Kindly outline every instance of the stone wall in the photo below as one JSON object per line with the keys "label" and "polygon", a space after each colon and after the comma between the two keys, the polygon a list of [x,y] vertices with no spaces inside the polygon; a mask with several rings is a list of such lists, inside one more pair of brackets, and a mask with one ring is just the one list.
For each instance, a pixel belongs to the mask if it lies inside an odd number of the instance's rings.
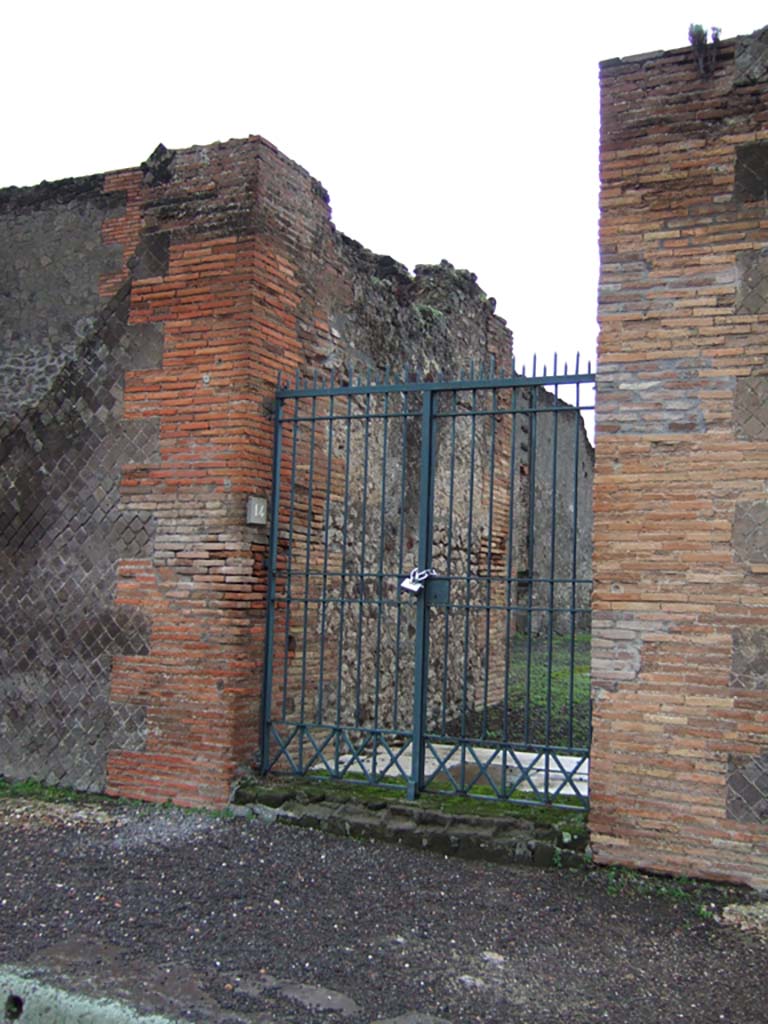
{"label": "stone wall", "polygon": [[[414,600],[402,597],[398,583],[418,561],[422,395],[390,394],[337,399],[332,407],[326,398],[285,401],[277,590],[286,599],[276,602],[273,717],[351,728],[369,727],[408,732],[412,729],[414,664]],[[323,365],[336,371],[336,382],[347,382],[349,363],[364,377],[382,378],[388,365],[401,375],[427,378],[464,376],[470,361],[488,363],[491,354],[500,373],[511,371],[511,339],[472,276],[445,263],[437,267],[418,267],[413,276],[391,259],[376,257],[342,237],[340,251],[345,267],[344,279],[353,282],[353,302],[345,308],[336,303],[330,319],[335,343],[328,350]],[[470,571],[483,574],[491,534],[500,546],[508,522],[503,495],[508,497],[509,465],[500,439],[496,446],[494,522],[489,523],[490,419],[478,416],[470,447],[467,416],[456,426],[436,419],[434,569],[459,576]],[[434,676],[444,683],[428,702],[429,725],[457,717],[466,673],[473,702],[475,682],[484,677],[485,633],[478,614],[468,628],[456,628],[434,648]],[[450,551],[446,548],[447,517],[451,525]],[[435,399],[445,415],[446,394]],[[501,621],[494,631],[503,637]]]}
{"label": "stone wall", "polygon": [[87,789],[104,788],[106,755],[114,746],[132,750],[145,744],[146,724],[143,707],[109,699],[108,680],[113,656],[139,656],[147,650],[150,622],[138,608],[114,605],[116,562],[147,555],[155,531],[151,515],[129,507],[121,498],[120,483],[124,464],[154,460],[158,452],[158,431],[155,423],[122,420],[122,384],[125,370],[155,363],[160,351],[128,325],[130,290],[124,286],[100,294],[100,284],[120,269],[122,252],[109,235],[126,207],[122,196],[106,191],[104,176],[0,193],[0,317],[4,370],[0,383],[0,597],[0,773],[26,775]]}
{"label": "stone wall", "polygon": [[[246,498],[271,494],[274,394],[279,374],[382,375],[388,368],[428,379],[461,377],[470,364],[503,374],[511,371],[512,336],[471,274],[445,263],[409,271],[388,257],[377,256],[335,230],[321,185],[259,137],[174,152],[160,146],[140,168],[0,193],[0,316],[5,374],[0,382],[0,601],[0,773],[150,799],[212,805],[226,801],[235,771],[258,749],[265,624],[267,529],[246,524]],[[454,536],[467,527],[464,556],[475,568],[495,563],[512,543],[519,574],[529,572],[535,544],[527,532],[505,538],[512,454],[500,436],[490,451],[486,416],[476,430],[477,486],[468,488],[470,448],[462,440],[452,468],[457,488],[475,507],[454,507]],[[460,635],[449,652],[452,667],[467,659],[473,679],[500,698],[505,678],[487,670],[485,646],[505,634],[506,620],[472,627],[468,653]],[[538,416],[542,467],[557,446],[569,451],[583,426],[562,408],[560,442],[548,435],[556,417]],[[354,479],[345,530],[350,549],[362,541],[356,494],[389,484]],[[402,516],[405,550],[416,552],[419,494],[409,486]],[[410,479],[418,480],[418,436],[409,432],[401,453]],[[545,520],[551,503],[541,471],[533,500]],[[515,499],[528,509],[530,485],[516,463]],[[527,400],[555,409],[553,396],[534,389]],[[531,444],[522,442],[516,460],[529,464]],[[381,650],[365,650],[366,659],[388,660]],[[344,663],[345,679],[360,670]]]}
{"label": "stone wall", "polygon": [[141,168],[0,194],[2,336],[9,369],[0,391],[2,502],[0,686],[0,772],[124,795],[192,804],[216,804],[227,800],[233,775],[258,747],[259,703],[263,662],[266,530],[245,524],[246,497],[270,494],[274,391],[279,373],[412,366],[416,373],[456,375],[471,361],[508,368],[512,337],[471,275],[445,264],[410,273],[388,258],[375,256],[334,230],[322,186],[260,138],[170,153],[161,146]]}
{"label": "stone wall", "polygon": [[594,724],[591,827],[598,861],[768,885],[768,501],[768,220],[768,30],[720,44],[701,70],[691,48],[607,62],[602,67],[602,184],[600,325],[595,502],[595,589],[593,649]]}
{"label": "stone wall", "polygon": [[591,629],[593,485],[595,452],[587,434],[581,414],[569,404],[541,386],[527,392],[522,403],[531,410],[522,425],[528,440],[521,447],[521,466],[525,469],[526,488],[521,488],[520,511],[533,509],[525,529],[520,535],[520,549],[516,558],[520,580],[517,601],[522,607],[528,600],[532,611],[520,617],[519,627],[543,635],[551,628],[556,634],[567,635],[573,631],[587,633]]}

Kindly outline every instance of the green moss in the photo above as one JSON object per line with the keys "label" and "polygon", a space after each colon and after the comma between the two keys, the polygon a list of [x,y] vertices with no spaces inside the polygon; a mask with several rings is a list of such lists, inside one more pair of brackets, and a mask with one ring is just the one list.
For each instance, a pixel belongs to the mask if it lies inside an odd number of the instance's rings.
{"label": "green moss", "polygon": [[144,801],[111,796],[104,794],[83,791],[71,788],[51,785],[31,779],[14,781],[0,775],[0,799],[22,799],[49,803],[94,806],[100,806],[107,810],[123,807],[134,807],[150,812],[158,806]]}
{"label": "green moss", "polygon": [[[273,792],[279,792],[281,799],[316,799],[315,794],[322,794],[324,799],[347,803],[380,804],[396,803],[404,800],[403,786],[370,785],[364,781],[364,776],[348,772],[343,780],[334,779],[322,772],[313,772],[311,776],[295,778],[278,777],[247,781],[240,785],[235,799],[236,803],[260,802],[260,795],[266,796],[265,802],[271,802]],[[496,799],[491,788],[477,786],[472,791],[489,799],[427,792],[420,794],[415,806],[453,815],[527,820],[539,825],[554,827],[568,833],[575,840],[585,837],[588,831],[581,803],[575,803],[573,811],[545,806],[524,805]]]}
{"label": "green moss", "polygon": [[7,798],[26,799],[57,803],[98,804],[112,799],[99,794],[94,794],[47,784],[33,780],[13,781],[0,776],[0,799]]}
{"label": "green moss", "polygon": [[444,313],[440,310],[430,305],[416,303],[413,308],[420,325],[424,330],[434,326],[444,319]]}

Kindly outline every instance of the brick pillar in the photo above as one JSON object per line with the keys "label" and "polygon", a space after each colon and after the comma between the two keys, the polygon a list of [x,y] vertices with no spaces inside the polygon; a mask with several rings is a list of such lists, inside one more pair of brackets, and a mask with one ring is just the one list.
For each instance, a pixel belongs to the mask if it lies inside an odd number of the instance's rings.
{"label": "brick pillar", "polygon": [[278,373],[304,366],[310,334],[299,321],[308,301],[297,277],[297,253],[305,250],[314,220],[328,220],[324,199],[314,194],[312,179],[261,139],[174,153],[159,152],[142,168],[141,233],[133,261],[130,330],[162,339],[162,366],[127,374],[124,413],[127,420],[156,420],[159,424],[159,458],[154,464],[126,466],[122,487],[125,506],[154,516],[156,527],[152,557],[120,563],[117,603],[139,606],[152,620],[149,653],[114,659],[110,699],[138,703],[146,708],[147,742],[141,751],[113,751],[108,758],[108,791],[112,794],[188,804],[219,805],[227,800],[235,770],[257,747],[263,647],[266,530],[244,523],[247,495],[269,496],[271,484],[272,402]]}
{"label": "brick pillar", "polygon": [[701,69],[690,48],[604,63],[602,73],[600,332],[595,493],[594,714],[591,827],[597,860],[766,886],[768,878],[768,334],[768,30],[722,44]]}

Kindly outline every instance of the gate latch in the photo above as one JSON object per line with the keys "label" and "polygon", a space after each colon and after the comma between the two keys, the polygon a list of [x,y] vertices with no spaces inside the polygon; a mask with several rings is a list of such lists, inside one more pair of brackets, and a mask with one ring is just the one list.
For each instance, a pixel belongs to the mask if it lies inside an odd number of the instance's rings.
{"label": "gate latch", "polygon": [[400,588],[410,593],[418,595],[423,589],[428,579],[437,575],[436,571],[430,568],[423,570],[419,570],[418,568],[414,568],[409,575],[402,580],[400,584]]}

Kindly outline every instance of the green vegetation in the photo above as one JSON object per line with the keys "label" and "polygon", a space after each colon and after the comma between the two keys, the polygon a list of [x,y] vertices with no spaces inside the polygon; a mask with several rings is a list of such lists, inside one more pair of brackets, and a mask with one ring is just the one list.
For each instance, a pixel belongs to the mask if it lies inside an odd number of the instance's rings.
{"label": "green vegetation", "polygon": [[[0,775],[0,799],[20,799],[45,803],[64,804],[101,807],[107,810],[126,807],[133,807],[144,813],[152,813],[158,806],[170,807],[175,806],[170,799],[160,806],[145,801],[82,791],[48,784],[34,780],[12,781]],[[177,811],[194,814],[204,814],[217,817],[230,815],[231,811],[227,808],[217,810],[204,808],[175,807]]]}
{"label": "green vegetation", "polygon": [[100,794],[94,794],[47,784],[33,780],[13,781],[0,776],[0,799],[8,798],[38,800],[43,802],[60,803],[95,804],[103,803],[107,801],[114,803],[113,799]]}
{"label": "green vegetation", "polygon": [[416,303],[413,307],[418,322],[421,329],[428,329],[434,326],[444,319],[444,313],[440,310],[430,305]]}
{"label": "green vegetation", "polygon": [[609,895],[616,897],[637,896],[662,899],[676,906],[693,910],[702,920],[709,921],[714,919],[726,903],[744,900],[744,892],[736,887],[691,879],[685,876],[669,877],[650,875],[628,868],[614,865],[601,870],[606,881],[606,889]]}
{"label": "green vegetation", "polygon": [[[288,791],[291,798],[310,802],[327,799],[342,803],[357,802],[383,809],[387,804],[404,801],[403,787],[373,785],[365,783],[362,775],[351,773],[342,780],[333,779],[325,773],[313,772],[309,777],[293,777],[273,776],[267,779],[260,777],[245,780],[239,788],[235,803],[248,803],[271,791]],[[522,805],[499,800],[480,800],[470,797],[432,793],[423,793],[418,800],[418,807],[455,815],[516,818],[532,821],[536,824],[557,827],[572,839],[586,837],[588,833],[583,811],[575,807],[573,811],[543,806]],[[134,806],[149,813],[157,810],[157,805],[48,785],[34,780],[12,781],[0,776],[0,799],[19,799],[61,804],[101,806],[106,809],[127,806]],[[181,808],[188,813],[225,817],[231,815],[231,809],[214,811],[197,808]],[[492,796],[492,790],[479,787],[485,796]]]}
{"label": "green vegetation", "polygon": [[711,75],[714,69],[720,36],[720,28],[714,26],[710,29],[711,43],[708,43],[708,32],[702,24],[691,24],[689,27],[688,38],[694,53],[701,76]]}
{"label": "green vegetation", "polygon": [[[511,737],[528,737],[529,742],[547,744],[547,711],[549,707],[549,745],[585,747],[589,745],[590,721],[590,654],[591,636],[585,632],[573,636],[552,636],[551,645],[547,637],[530,638],[524,634],[514,637],[512,664],[508,685],[509,725]],[[572,737],[568,726],[571,718],[573,722]]]}
{"label": "green vegetation", "polygon": [[[271,776],[267,778],[259,777],[241,783],[235,802],[258,800],[261,794],[271,789],[290,792],[292,798],[309,800],[325,799],[343,802],[358,802],[371,806],[402,802],[405,798],[402,786],[375,785],[365,782],[365,778],[361,773],[347,772],[342,780],[332,778],[325,772],[314,772],[302,777]],[[556,826],[577,838],[588,835],[582,804],[574,799],[574,811],[542,805],[525,805],[497,799],[478,799],[474,797],[424,791],[418,798],[417,807],[455,815],[525,819],[541,825]],[[481,796],[494,797],[493,791],[488,787],[477,786],[472,789]]]}
{"label": "green vegetation", "polygon": [[485,715],[475,711],[470,717],[467,732],[474,736],[497,740],[505,736],[514,743],[561,747],[589,748],[591,726],[591,665],[590,658],[591,634],[578,632],[574,637],[553,635],[550,643],[549,637],[532,637],[518,633],[513,640],[507,689],[507,708],[500,706],[489,708]]}

